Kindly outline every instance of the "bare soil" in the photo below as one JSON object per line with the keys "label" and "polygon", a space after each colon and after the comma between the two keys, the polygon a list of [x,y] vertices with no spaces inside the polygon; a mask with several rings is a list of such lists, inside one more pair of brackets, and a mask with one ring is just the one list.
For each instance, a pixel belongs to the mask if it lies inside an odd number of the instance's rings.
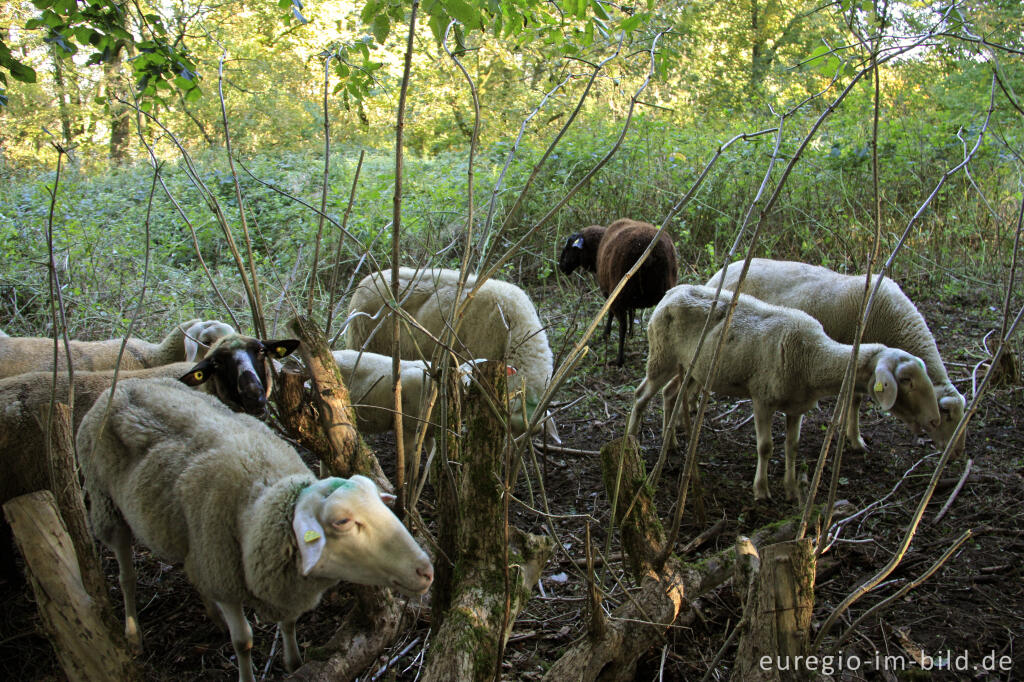
{"label": "bare soil", "polygon": [[[1007,680],[1024,678],[1024,393],[1019,375],[984,396],[969,428],[966,457],[973,460],[971,475],[943,520],[933,521],[965,467],[964,460],[951,462],[902,563],[879,588],[856,603],[837,630],[923,572],[967,529],[974,534],[929,580],[861,624],[840,647],[846,669],[859,662],[860,670],[842,672],[848,680],[934,679],[939,680]],[[847,501],[837,521],[854,515],[818,564],[815,622],[820,624],[852,589],[881,569],[896,552],[939,456],[932,442],[914,437],[895,419],[871,409],[862,411],[862,427],[871,452],[843,456],[838,497]],[[546,569],[539,592],[520,616],[503,662],[506,679],[537,679],[569,643],[586,633],[585,582],[574,561],[582,560],[587,516],[597,545],[603,551],[609,510],[595,456],[548,452],[537,461],[562,548]],[[690,557],[695,560],[731,545],[737,537],[797,512],[796,506],[783,502],[781,417],[776,420],[776,456],[770,469],[771,503],[753,504],[754,438],[749,402],[714,401],[699,442],[704,514],[701,520],[689,501],[678,547],[723,518],[726,529]],[[181,570],[138,553],[140,614],[146,651],[141,660],[148,680],[235,680],[236,672],[230,641],[208,618]],[[562,403],[580,399],[560,415],[559,424],[564,447],[593,451],[622,434],[635,388],[643,376],[647,343],[640,332],[628,340],[626,366],[614,367],[615,344],[595,338],[591,352],[555,398]],[[700,616],[693,626],[673,628],[641,662],[636,679],[688,680],[703,677],[740,615],[738,599],[727,585],[696,603]],[[0,584],[0,680],[64,680],[41,628],[30,591],[20,585]],[[988,304],[961,298],[939,305],[919,302],[936,336],[951,376],[970,401],[972,369],[985,357],[980,340],[998,325],[998,311]],[[320,607],[299,620],[299,644],[308,649],[326,641],[349,606],[346,587],[329,592]],[[430,611],[424,608],[419,625],[393,646],[384,679],[414,680],[419,672]],[[285,679],[274,624],[254,621],[256,674],[267,680]],[[563,339],[579,333],[562,293],[534,292],[545,319],[553,320],[552,344],[558,354]],[[800,451],[806,463],[815,460],[834,404],[825,402],[805,419]],[[615,558],[597,574],[608,592],[607,607],[620,603],[631,580]],[[672,508],[681,461],[678,455],[668,462],[658,489],[659,512],[666,517]],[[650,468],[660,448],[660,404],[647,411],[641,441]],[[513,505],[512,523],[532,532],[548,532],[544,519],[528,508]],[[517,491],[521,499],[540,507],[538,472],[528,463],[530,487],[524,478]],[[912,654],[923,651],[938,670],[913,673]],[[104,559],[113,598],[119,603],[115,563],[108,553]],[[386,469],[391,465],[391,441],[385,437],[374,442]],[[728,677],[734,644],[715,669],[712,679]],[[576,303],[589,314],[597,310],[590,291]],[[369,679],[384,667],[384,657],[363,679]]]}

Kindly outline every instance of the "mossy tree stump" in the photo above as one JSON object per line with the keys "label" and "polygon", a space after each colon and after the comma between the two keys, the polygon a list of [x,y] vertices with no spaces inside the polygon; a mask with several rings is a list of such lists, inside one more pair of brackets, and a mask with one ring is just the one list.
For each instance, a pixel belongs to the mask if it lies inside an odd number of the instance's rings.
{"label": "mossy tree stump", "polygon": [[440,553],[436,560],[436,579],[433,591],[433,634],[422,677],[424,681],[471,680],[492,680],[500,669],[500,658],[516,617],[537,582],[554,546],[549,538],[523,533],[507,525],[507,501],[509,440],[507,428],[493,407],[504,403],[506,372],[504,364],[488,361],[474,370],[475,380],[461,401],[462,386],[455,371],[449,372],[446,456],[436,455],[432,473],[437,496]]}
{"label": "mossy tree stump", "polygon": [[756,577],[751,580],[745,608],[745,626],[738,649],[731,679],[735,681],[770,681],[810,679],[816,671],[803,663],[810,650],[810,625],[814,602],[813,591],[815,572],[814,544],[810,538],[768,545],[760,550],[760,565]]}

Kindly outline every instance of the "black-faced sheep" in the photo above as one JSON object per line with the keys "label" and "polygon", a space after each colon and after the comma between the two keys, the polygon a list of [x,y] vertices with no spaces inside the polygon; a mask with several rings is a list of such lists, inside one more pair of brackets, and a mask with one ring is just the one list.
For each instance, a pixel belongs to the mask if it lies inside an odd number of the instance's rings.
{"label": "black-faced sheep", "polygon": [[[865,283],[865,275],[843,275],[823,267],[796,262],[753,258],[741,291],[773,304],[800,309],[818,320],[830,337],[843,343],[852,343],[859,318]],[[934,338],[921,314],[897,284],[888,278],[884,278],[876,296],[862,334],[862,340],[905,350],[923,360],[935,391],[942,422],[935,428],[926,428],[927,433],[939,447],[944,447],[964,414],[965,400],[949,379]],[[867,449],[860,433],[858,416],[861,399],[859,395],[854,398],[847,421],[847,439],[852,448]],[[731,264],[710,279],[707,286],[716,287],[724,272],[724,289],[734,289],[742,268],[742,261]],[[906,417],[914,411],[899,398],[891,411],[910,424],[914,419]],[[953,448],[956,453],[963,452],[966,430]],[[872,279],[872,288],[877,280],[876,274]]]}
{"label": "black-faced sheep", "polygon": [[[517,371],[508,381],[510,393],[522,392],[525,397],[526,420],[532,420],[541,396],[550,381],[553,370],[553,356],[546,334],[531,300],[522,289],[510,283],[493,279],[484,282],[468,304],[461,322],[453,319],[459,273],[455,270],[400,268],[400,307],[426,329],[427,333],[403,324],[401,339],[401,355],[403,359],[430,360],[438,339],[449,329],[458,329],[451,349],[456,352],[460,364],[473,359],[503,360]],[[347,348],[393,356],[389,309],[391,270],[368,274],[356,287],[350,300],[346,341]],[[523,403],[514,397],[510,404],[511,427],[515,433],[523,433],[527,425],[523,418]],[[470,276],[459,302],[463,302],[476,285],[477,278]],[[544,425],[550,438],[558,440],[557,430],[549,417]]]}
{"label": "black-faced sheep", "polygon": [[[141,369],[183,361],[192,362],[202,358],[209,347],[218,339],[234,332],[231,326],[215,320],[205,321],[196,319],[178,325],[158,344],[130,337],[125,345],[120,367],[124,369]],[[53,339],[41,337],[0,337],[0,379],[27,372],[53,370]],[[101,341],[69,341],[74,370],[93,371],[116,368],[122,339],[109,339]],[[58,340],[57,366],[59,372],[67,372],[65,348],[63,342]]]}
{"label": "black-faced sheep", "polygon": [[215,605],[227,623],[238,662],[240,682],[253,682],[251,630],[242,605],[252,606],[261,618],[278,622],[282,634],[285,665],[290,672],[302,663],[294,631],[296,618],[317,605],[323,592],[341,580],[390,587],[410,596],[424,593],[434,579],[430,559],[384,502],[392,498],[363,476],[317,480],[294,449],[252,416],[235,413],[211,396],[192,392],[175,380],[130,380],[121,383],[112,391],[109,415],[102,396],[82,421],[77,440],[93,532],[117,557],[125,607],[125,632],[128,640],[141,647],[135,596],[136,575],[132,563],[132,536],[165,561],[184,564],[186,574],[208,605]]}
{"label": "black-faced sheep", "polygon": [[[69,376],[65,373],[58,373],[55,380],[52,371],[26,373],[0,380],[0,504],[20,495],[49,487],[47,460],[44,449],[44,424],[40,424],[40,409],[50,404],[52,394],[60,402],[69,402]],[[119,381],[129,379],[179,378],[202,391],[212,394],[234,409],[263,414],[273,380],[269,360],[285,357],[299,345],[295,340],[261,342],[255,338],[233,335],[221,339],[200,363],[176,363],[145,369],[120,371]],[[100,395],[109,390],[114,380],[114,370],[74,373],[74,410],[72,416],[72,430],[76,431],[84,416]],[[0,575],[16,576],[9,526],[0,518],[0,551],[6,560],[0,562]]]}
{"label": "black-faced sheep", "polygon": [[[767,466],[772,451],[771,418],[777,410],[786,414],[785,465],[784,487],[788,498],[800,497],[795,467],[802,415],[814,407],[820,398],[838,395],[853,346],[836,342],[825,333],[820,322],[800,310],[767,304],[751,296],[740,295],[710,390],[726,396],[752,398],[758,457],[754,483],[755,499],[768,499]],[[684,400],[704,384],[733,293],[725,290],[716,300],[714,287],[681,285],[671,289],[653,311],[648,330],[650,348],[646,376],[636,392],[636,399],[627,426],[627,434],[637,436],[645,408],[658,390],[664,389],[663,438],[674,441],[674,433],[666,428],[680,390]],[[870,394],[885,409],[891,409],[898,399],[913,407],[911,416],[918,427],[934,428],[940,420],[933,389],[920,359],[905,351],[878,344],[862,344],[858,352],[854,390]],[[705,323],[717,299],[707,337],[697,358],[693,358]],[[680,386],[687,367],[693,365],[689,385]]]}
{"label": "black-faced sheep", "polygon": [[[652,224],[626,219],[619,219],[606,228],[595,225],[569,236],[559,258],[559,270],[567,275],[579,267],[595,272],[599,287],[606,298],[649,246],[658,231]],[[624,344],[628,324],[631,329],[634,311],[656,305],[667,290],[677,284],[677,260],[675,248],[667,232],[663,232],[646,261],[628,282],[610,306],[604,334],[607,339],[610,335],[612,316],[619,321],[619,337],[617,363],[621,366],[624,362]]]}

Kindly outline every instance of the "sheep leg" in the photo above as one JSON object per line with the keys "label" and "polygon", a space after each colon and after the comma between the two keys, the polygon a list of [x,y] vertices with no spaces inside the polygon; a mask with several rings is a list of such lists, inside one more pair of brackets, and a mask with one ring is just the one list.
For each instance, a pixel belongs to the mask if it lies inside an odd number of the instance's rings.
{"label": "sheep leg", "polygon": [[803,414],[794,415],[786,413],[785,465],[784,486],[788,500],[799,501],[801,497],[798,482],[796,476],[796,462]]}
{"label": "sheep leg", "polygon": [[278,626],[282,636],[284,651],[284,656],[285,668],[289,673],[293,672],[300,667],[302,660],[296,638],[296,622],[293,618],[293,620],[279,621]]}
{"label": "sheep leg", "polygon": [[619,310],[616,315],[618,319],[619,329],[619,336],[617,362],[618,366],[623,366],[624,362],[624,346],[627,328],[627,311]]}
{"label": "sheep leg", "polygon": [[131,546],[131,532],[113,501],[99,490],[89,490],[91,501],[89,513],[90,524],[96,537],[114,552],[119,568],[119,583],[124,601],[125,619],[125,637],[132,649],[137,653],[142,653],[141,634],[138,625],[136,597],[136,588],[137,578],[133,563],[133,556]]}
{"label": "sheep leg", "polygon": [[756,401],[753,401],[758,460],[753,484],[755,501],[771,499],[767,481],[767,469],[773,448],[771,432],[772,410]]}
{"label": "sheep leg", "polygon": [[866,444],[862,437],[859,427],[859,410],[862,402],[863,396],[855,393],[852,398],[847,416],[846,429],[847,446],[853,451],[860,452],[866,452],[867,448]]}
{"label": "sheep leg", "polygon": [[138,623],[136,597],[137,576],[133,563],[133,556],[131,546],[131,534],[127,525],[122,522],[110,530],[112,532],[105,538],[101,538],[114,551],[119,567],[119,582],[124,600],[125,618],[125,636],[133,650],[137,653],[142,653],[142,641]]}
{"label": "sheep leg", "polygon": [[243,612],[241,603],[217,601],[216,603],[228,624],[233,647],[235,651],[239,672],[239,682],[255,682],[252,664],[251,652],[253,644],[252,630]]}
{"label": "sheep leg", "polygon": [[636,391],[634,404],[627,422],[626,435],[631,436],[638,437],[638,434],[643,415],[647,408],[650,401],[654,396],[662,385],[668,381],[660,381],[658,377],[654,377],[649,374],[642,382]]}
{"label": "sheep leg", "polygon": [[[675,375],[665,386],[663,390],[663,440],[666,441],[669,448],[675,448],[677,444],[676,441],[676,426],[672,418],[680,391],[681,381],[679,375]],[[688,414],[684,411],[684,420],[688,434],[689,433]],[[687,397],[684,393],[684,405]]]}

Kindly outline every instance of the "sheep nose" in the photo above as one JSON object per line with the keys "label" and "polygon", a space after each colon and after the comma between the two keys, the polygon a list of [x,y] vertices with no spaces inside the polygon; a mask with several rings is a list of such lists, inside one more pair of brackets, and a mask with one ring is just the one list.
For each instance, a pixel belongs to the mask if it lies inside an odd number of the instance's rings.
{"label": "sheep nose", "polygon": [[434,574],[434,570],[431,563],[427,562],[427,563],[416,568],[416,572],[428,585],[433,582]]}

